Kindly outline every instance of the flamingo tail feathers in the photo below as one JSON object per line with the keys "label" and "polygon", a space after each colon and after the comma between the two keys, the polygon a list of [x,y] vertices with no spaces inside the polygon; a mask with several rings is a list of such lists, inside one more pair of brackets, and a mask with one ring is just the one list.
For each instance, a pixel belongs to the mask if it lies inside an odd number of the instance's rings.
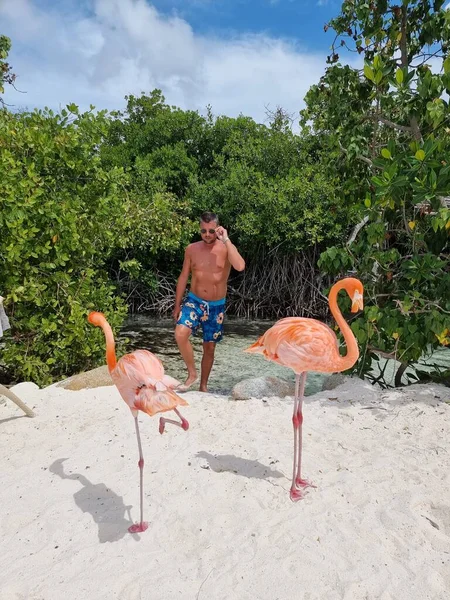
{"label": "flamingo tail feathers", "polygon": [[253,344],[249,347],[244,350],[244,352],[249,353],[258,353],[260,354],[264,353],[264,347],[260,342],[261,337]]}
{"label": "flamingo tail feathers", "polygon": [[173,389],[180,385],[180,382],[174,378],[168,375],[164,375],[162,381],[165,385],[168,388]]}
{"label": "flamingo tail feathers", "polygon": [[137,395],[133,407],[152,416],[160,412],[164,412],[172,410],[178,406],[185,406],[189,405],[186,401],[173,391],[169,389],[159,390],[148,388],[142,388]]}

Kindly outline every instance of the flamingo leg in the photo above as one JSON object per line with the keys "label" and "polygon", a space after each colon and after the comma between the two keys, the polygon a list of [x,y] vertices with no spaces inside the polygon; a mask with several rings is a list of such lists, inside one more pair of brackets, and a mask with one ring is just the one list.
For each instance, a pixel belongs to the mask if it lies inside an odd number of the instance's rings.
{"label": "flamingo leg", "polygon": [[302,410],[305,385],[306,381],[307,373],[305,372],[296,375],[296,381],[294,411],[293,415],[294,435],[294,463],[292,483],[290,493],[290,497],[292,501],[297,501],[303,498],[305,494],[304,489],[308,487],[316,487],[307,480],[301,477],[302,443],[302,432],[303,414]]}
{"label": "flamingo leg", "polygon": [[138,465],[140,470],[140,523],[135,524],[129,527],[128,530],[131,533],[135,533],[144,532],[148,527],[148,523],[143,521],[143,475],[144,461],[138,421],[138,417],[136,415],[135,420],[135,426],[137,439],[138,443],[139,453],[139,461]]}
{"label": "flamingo leg", "polygon": [[180,422],[173,419],[166,418],[160,417],[159,429],[159,433],[163,435],[165,428],[165,424],[168,423],[181,427],[183,430],[187,431],[189,428],[189,424],[187,420],[181,415],[177,408],[173,408],[174,411],[180,419]]}
{"label": "flamingo leg", "polygon": [[298,455],[298,430],[299,426],[298,419],[298,395],[299,389],[300,375],[296,374],[295,394],[292,420],[294,432],[294,446],[293,469],[293,474],[291,487],[290,492],[290,497],[292,501],[298,500],[297,496],[299,492],[296,487],[295,482],[296,477],[297,473]]}
{"label": "flamingo leg", "polygon": [[298,450],[299,448],[298,468],[295,482],[297,487],[303,488],[310,487],[317,487],[307,480],[301,477],[301,469],[302,447],[302,432],[303,414],[302,409],[303,405],[304,391],[306,382],[307,374],[305,371],[302,375],[302,379],[300,383],[300,395],[298,408],[299,428],[298,433],[299,437]]}

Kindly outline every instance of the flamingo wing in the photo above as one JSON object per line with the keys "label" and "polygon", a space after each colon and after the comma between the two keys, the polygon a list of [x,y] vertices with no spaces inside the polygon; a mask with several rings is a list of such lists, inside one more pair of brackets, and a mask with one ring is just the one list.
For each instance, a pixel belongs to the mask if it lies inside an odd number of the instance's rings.
{"label": "flamingo wing", "polygon": [[246,351],[260,353],[270,360],[291,368],[298,373],[311,370],[327,372],[334,372],[336,360],[339,356],[337,339],[334,333],[328,326],[317,320],[297,317],[288,317],[279,321],[272,327],[254,344]]}
{"label": "flamingo wing", "polygon": [[178,406],[188,406],[187,402],[173,391],[169,389],[161,390],[151,387],[143,387],[138,392],[135,398],[133,408],[144,412],[151,416],[161,412],[164,412],[172,410]]}
{"label": "flamingo wing", "polygon": [[164,368],[160,359],[152,353],[146,350],[137,350],[132,353],[124,356],[123,359],[127,360],[128,363],[133,365],[139,372],[153,379],[161,380],[164,376]]}
{"label": "flamingo wing", "polygon": [[132,410],[136,394],[136,390],[146,386],[155,386],[158,381],[162,381],[164,376],[164,369],[160,360],[153,354],[145,350],[137,350],[135,352],[125,355],[118,361],[116,366],[110,374],[122,397]]}

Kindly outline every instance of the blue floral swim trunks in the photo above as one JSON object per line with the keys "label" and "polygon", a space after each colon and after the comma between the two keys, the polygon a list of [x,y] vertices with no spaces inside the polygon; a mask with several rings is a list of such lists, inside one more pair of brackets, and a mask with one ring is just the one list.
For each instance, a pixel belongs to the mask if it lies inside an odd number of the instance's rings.
{"label": "blue floral swim trunks", "polygon": [[204,342],[218,342],[222,340],[223,334],[223,325],[225,310],[225,298],[217,301],[205,301],[191,292],[190,291],[182,307],[177,321],[177,325],[183,325],[190,328],[195,336],[200,325],[202,328]]}

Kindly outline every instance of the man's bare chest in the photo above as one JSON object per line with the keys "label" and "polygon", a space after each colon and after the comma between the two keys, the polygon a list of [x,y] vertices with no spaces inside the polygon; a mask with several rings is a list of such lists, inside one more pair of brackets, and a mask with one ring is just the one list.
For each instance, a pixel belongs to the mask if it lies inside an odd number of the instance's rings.
{"label": "man's bare chest", "polygon": [[211,252],[200,252],[195,254],[192,258],[192,269],[196,271],[212,273],[220,273],[224,271],[227,265],[227,260],[226,253],[218,251],[213,251]]}

